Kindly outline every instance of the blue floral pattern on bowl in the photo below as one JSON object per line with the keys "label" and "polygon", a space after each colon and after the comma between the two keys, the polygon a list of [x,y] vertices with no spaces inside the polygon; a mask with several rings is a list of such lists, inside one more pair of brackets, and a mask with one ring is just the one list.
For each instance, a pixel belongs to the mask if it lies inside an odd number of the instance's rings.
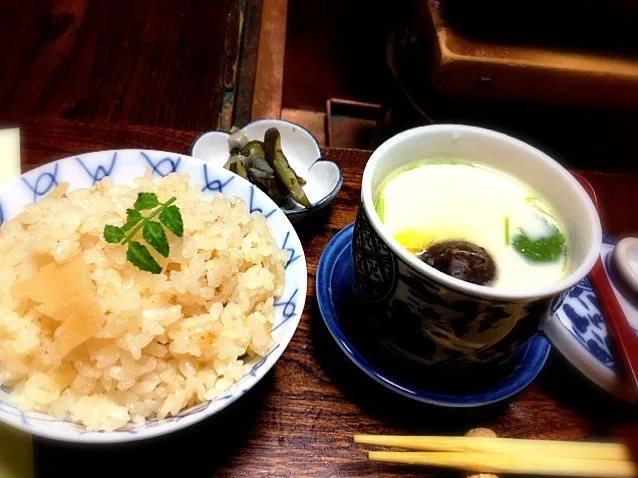
{"label": "blue floral pattern on bowl", "polygon": [[611,353],[612,345],[600,311],[597,298],[588,280],[585,279],[565,295],[561,304],[561,311],[568,320],[570,333],[600,362],[615,372],[615,364]]}
{"label": "blue floral pattern on bowl", "polygon": [[272,330],[275,344],[266,356],[253,360],[251,370],[222,396],[184,411],[176,416],[160,420],[150,420],[140,425],[129,425],[112,432],[87,432],[81,425],[39,413],[25,412],[6,403],[8,388],[0,389],[0,421],[32,434],[64,441],[95,443],[110,443],[142,439],[162,435],[188,426],[213,415],[239,398],[255,385],[274,365],[286,348],[297,328],[305,302],[307,287],[307,271],[305,257],[301,243],[287,216],[262,192],[245,180],[222,168],[198,159],[169,152],[131,149],[90,153],[55,161],[28,172],[0,187],[0,221],[8,220],[21,212],[27,204],[40,200],[62,182],[68,182],[70,190],[91,186],[108,176],[116,184],[133,184],[134,178],[141,176],[149,169],[157,176],[164,176],[174,172],[188,174],[192,183],[200,184],[205,196],[209,198],[218,193],[241,197],[248,202],[251,212],[260,212],[265,215],[279,246],[288,250],[290,255],[286,268],[285,288],[282,295],[275,304],[275,322]]}
{"label": "blue floral pattern on bowl", "polygon": [[[544,332],[563,355],[588,378],[602,388],[619,397],[629,401],[634,401],[628,388],[618,373],[613,340],[607,329],[597,296],[588,279],[586,278],[555,301],[543,325]],[[622,308],[638,338],[638,301],[633,293],[627,290],[617,273],[613,264],[613,248],[617,241],[611,236],[605,234],[601,252],[601,259],[606,273]]]}
{"label": "blue floral pattern on bowl", "polygon": [[361,205],[355,223],[353,244],[354,270],[354,293],[370,308],[370,313],[385,339],[383,344],[395,354],[430,367],[446,369],[485,365],[497,365],[515,359],[515,355],[539,330],[541,320],[550,303],[550,298],[542,298],[511,302],[481,299],[444,286],[418,272],[398,257],[384,242],[371,225]]}

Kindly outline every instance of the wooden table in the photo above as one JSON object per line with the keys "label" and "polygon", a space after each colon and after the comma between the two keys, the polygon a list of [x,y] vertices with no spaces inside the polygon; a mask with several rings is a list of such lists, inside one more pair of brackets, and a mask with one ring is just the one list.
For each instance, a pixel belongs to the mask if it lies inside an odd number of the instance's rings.
{"label": "wooden table", "polygon": [[[360,192],[361,175],[370,151],[327,149],[324,156],[339,163],[345,176],[343,188],[331,206],[313,220],[297,227],[308,260],[309,292],[300,326],[280,361],[251,392],[215,417],[169,437],[125,445],[86,447],[35,440],[36,478],[55,476],[128,476],[137,468],[147,477],[173,475],[200,477],[225,476],[297,476],[320,477],[363,476],[443,476],[434,474],[424,475],[417,470],[368,463],[352,441],[352,433],[394,433],[461,434],[475,426],[491,426],[500,436],[557,439],[603,438],[622,439],[638,434],[638,416],[634,410],[601,392],[585,381],[555,352],[537,380],[512,401],[481,410],[448,410],[421,405],[394,395],[372,381],[349,362],[327,333],[315,301],[315,276],[320,255],[330,238],[340,229],[354,220]],[[62,120],[36,119],[22,122],[24,140],[23,153],[25,170],[52,160],[98,149],[135,147],[160,149],[186,153],[197,132],[130,126],[93,126]],[[638,200],[638,176],[595,173],[585,173],[599,194],[605,230],[614,234],[638,233],[638,217],[634,211]]]}

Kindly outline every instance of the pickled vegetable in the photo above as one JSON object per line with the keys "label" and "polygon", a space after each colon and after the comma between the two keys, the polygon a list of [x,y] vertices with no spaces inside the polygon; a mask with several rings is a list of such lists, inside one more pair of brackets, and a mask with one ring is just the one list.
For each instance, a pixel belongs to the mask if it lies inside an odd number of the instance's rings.
{"label": "pickled vegetable", "polygon": [[275,128],[271,128],[266,131],[264,138],[266,157],[269,163],[274,170],[277,178],[286,188],[293,199],[300,204],[311,209],[312,206],[298,180],[295,172],[290,166],[281,148],[281,137],[279,131]]}
{"label": "pickled vegetable", "polygon": [[241,156],[237,155],[232,155],[224,166],[227,170],[228,169],[234,173],[239,175],[245,179],[249,179],[248,176],[246,167],[243,161]]}
{"label": "pickled vegetable", "polygon": [[237,129],[236,130],[232,130],[230,135],[228,139],[229,145],[229,149],[230,151],[243,149],[249,142],[247,137],[243,130]]}
{"label": "pickled vegetable", "polygon": [[97,293],[95,285],[91,278],[89,268],[79,254],[74,260],[69,263],[62,265],[52,262],[41,268],[37,274],[30,279],[15,286],[13,292],[21,300],[30,300],[39,304],[37,308],[39,312],[60,323],[54,334],[53,351],[61,359],[75,348],[96,334],[105,320],[95,299]]}
{"label": "pickled vegetable", "polygon": [[286,195],[277,182],[275,177],[272,173],[268,173],[251,167],[248,171],[249,180],[267,194],[276,204],[281,205],[285,199]]}
{"label": "pickled vegetable", "polygon": [[265,160],[265,156],[266,156],[264,144],[260,141],[254,140],[248,143],[245,148],[246,152],[247,152],[247,156],[254,158],[261,158]]}
{"label": "pickled vegetable", "polygon": [[231,155],[224,167],[248,180],[263,191],[280,206],[297,203],[309,208],[313,207],[302,188],[306,184],[306,180],[297,174],[290,165],[282,150],[280,132],[275,128],[271,128],[264,134],[264,142],[257,140],[248,141],[247,136],[240,130],[234,130],[229,138],[229,147]]}

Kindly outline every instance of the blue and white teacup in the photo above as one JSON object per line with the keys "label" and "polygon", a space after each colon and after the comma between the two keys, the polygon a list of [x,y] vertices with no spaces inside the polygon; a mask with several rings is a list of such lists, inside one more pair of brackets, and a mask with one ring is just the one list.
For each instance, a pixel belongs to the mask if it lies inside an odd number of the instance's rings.
{"label": "blue and white teacup", "polygon": [[[382,341],[387,349],[407,361],[425,365],[434,371],[475,370],[509,362],[539,330],[542,318],[554,301],[584,278],[592,268],[599,255],[602,242],[601,224],[594,204],[577,180],[557,162],[539,150],[521,141],[495,131],[463,125],[432,125],[407,130],[387,140],[372,155],[365,168],[362,181],[362,199],[355,225],[353,244],[354,282],[355,294],[375,321]],[[495,168],[511,175],[534,189],[551,204],[562,219],[570,252],[568,271],[560,281],[527,290],[499,288],[477,285],[454,278],[426,264],[402,247],[386,229],[375,210],[374,199],[384,179],[398,168],[424,158],[456,157]],[[406,207],[436,207],[436,205],[406,204]]]}

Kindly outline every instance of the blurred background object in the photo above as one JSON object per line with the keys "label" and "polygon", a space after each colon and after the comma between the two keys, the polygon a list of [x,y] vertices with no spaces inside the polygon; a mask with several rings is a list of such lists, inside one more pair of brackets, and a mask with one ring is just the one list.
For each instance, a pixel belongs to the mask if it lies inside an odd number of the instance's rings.
{"label": "blurred background object", "polygon": [[634,113],[638,107],[638,3],[631,0],[558,0],[551,2],[488,0],[410,0],[388,3],[347,0],[218,0],[210,3],[193,0],[115,0],[108,2],[81,0],[0,0],[0,63],[0,126],[16,125],[24,118],[52,118],[102,124],[133,125],[199,132],[242,125],[261,117],[283,118],[306,126],[325,146],[372,149],[390,135],[413,126],[437,122],[457,122],[484,126],[512,134],[545,150],[568,167],[625,172],[638,171],[638,119]]}
{"label": "blurred background object", "polygon": [[[305,125],[326,145],[372,149],[388,136],[409,127],[434,122],[460,122],[493,128],[517,136],[545,150],[569,166],[619,171],[638,171],[638,140],[634,139],[638,123],[633,113],[638,105],[638,44],[635,39],[638,23],[638,4],[625,0],[613,0],[608,2],[564,0],[550,3],[496,0],[469,2],[462,0],[410,0],[389,5],[356,2],[352,0],[287,0],[286,31],[280,101],[270,107],[282,117]],[[350,104],[345,113],[328,112],[327,104]]]}

